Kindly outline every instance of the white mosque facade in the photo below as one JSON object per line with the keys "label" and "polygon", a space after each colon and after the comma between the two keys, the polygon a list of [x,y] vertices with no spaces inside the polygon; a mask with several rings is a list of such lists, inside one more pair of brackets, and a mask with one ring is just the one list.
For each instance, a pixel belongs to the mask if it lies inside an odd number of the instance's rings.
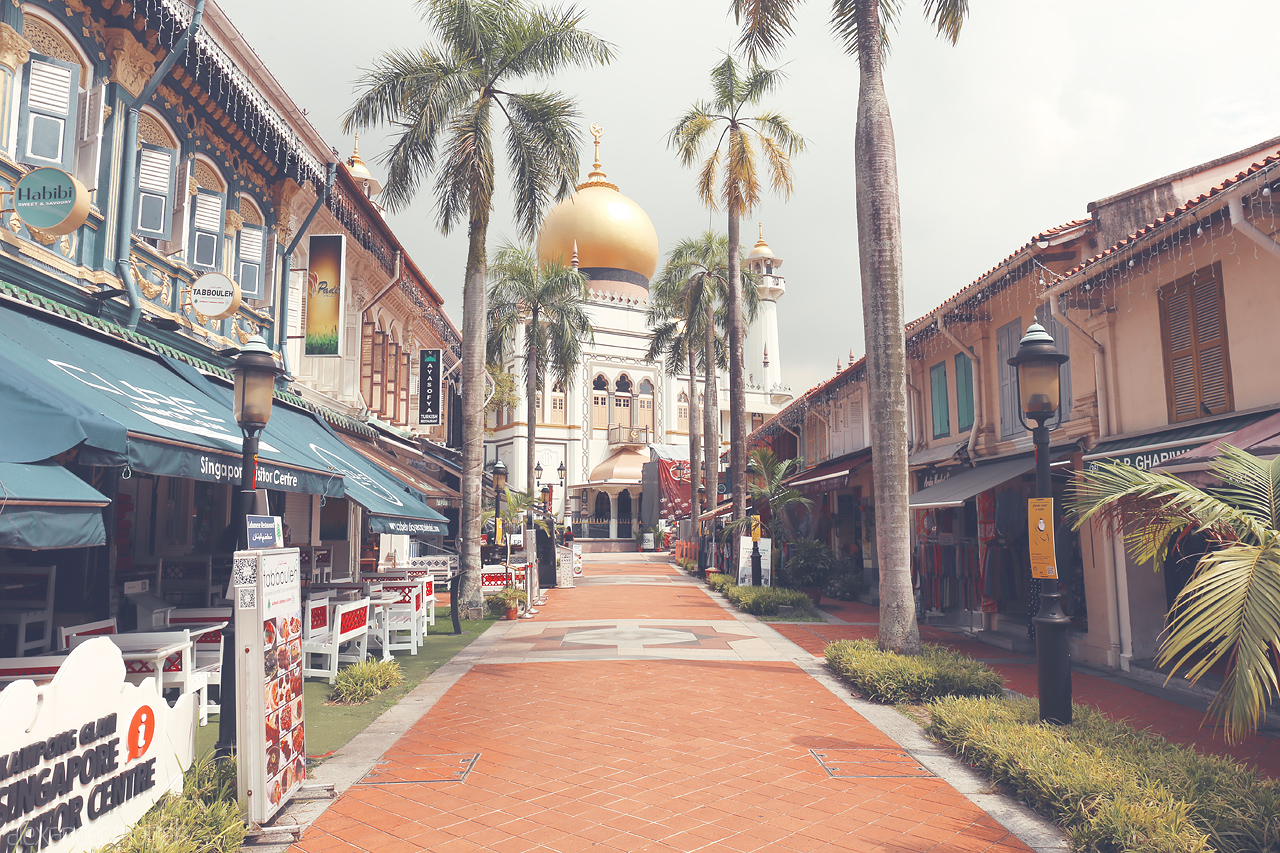
{"label": "white mosque facade", "polygon": [[[579,541],[594,540],[596,548],[625,547],[639,530],[642,499],[642,466],[656,456],[687,460],[689,433],[689,374],[671,375],[664,363],[647,360],[651,332],[646,320],[649,283],[658,268],[661,250],[657,233],[643,209],[606,180],[597,156],[594,170],[574,194],[554,207],[545,218],[536,244],[539,260],[572,259],[587,278],[590,295],[588,309],[595,336],[584,348],[583,360],[566,388],[546,382],[537,399],[536,458],[542,478],[532,486],[537,493],[547,486],[552,509],[561,520],[572,522]],[[748,384],[745,396],[751,430],[791,401],[792,394],[782,379],[782,354],[778,345],[777,304],[787,285],[778,271],[782,262],[760,238],[745,262],[761,274],[762,307],[748,331],[744,356]],[[518,402],[508,410],[489,415],[486,463],[501,459],[507,469],[509,487],[527,491],[528,410],[520,341],[514,359],[503,368],[514,375]],[[717,377],[722,449],[729,447],[728,371]]]}

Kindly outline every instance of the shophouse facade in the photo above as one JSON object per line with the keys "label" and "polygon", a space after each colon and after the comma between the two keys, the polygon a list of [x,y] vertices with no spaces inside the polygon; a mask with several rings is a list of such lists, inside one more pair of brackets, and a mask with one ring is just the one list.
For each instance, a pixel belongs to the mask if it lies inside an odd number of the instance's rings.
{"label": "shophouse facade", "polygon": [[[1060,507],[1075,474],[1104,459],[1179,472],[1176,457],[1260,420],[1280,409],[1280,385],[1270,368],[1267,327],[1276,315],[1275,277],[1280,263],[1271,187],[1280,190],[1277,139],[1091,203],[1088,217],[1039,233],[997,266],[906,328],[914,563],[922,617],[1011,645],[1028,642],[1028,623],[1038,603],[1027,563],[1025,499],[1034,495],[1034,460],[1029,433],[1019,417],[1015,374],[1007,364],[1030,322],[1043,324],[1071,359],[1062,369],[1061,415],[1050,422],[1053,491]],[[752,436],[785,458],[801,456],[805,467],[792,482],[816,503],[799,528],[848,553],[856,540],[875,593],[874,508],[871,492],[863,361],[858,361],[799,398]],[[1060,523],[1056,536],[1064,607],[1072,620],[1072,656],[1109,668],[1150,667],[1170,603],[1187,578],[1185,565],[1135,567],[1117,536],[1093,523],[1077,532]],[[1203,460],[1188,475],[1206,478]]]}
{"label": "shophouse facade", "polygon": [[[0,359],[4,366],[0,398],[18,426],[1,459],[7,482],[24,488],[7,492],[0,567],[54,565],[56,569],[55,621],[63,625],[116,615],[129,628],[134,612],[122,595],[125,582],[143,578],[181,607],[220,601],[229,562],[232,494],[240,475],[241,432],[232,416],[229,369],[238,349],[260,334],[285,370],[262,442],[258,486],[268,492],[270,511],[284,516],[289,542],[339,578],[366,563],[410,554],[420,537],[438,544],[450,533],[447,513],[457,496],[448,483],[451,396],[442,394],[442,425],[423,429],[417,422],[417,351],[441,348],[445,372],[459,355],[458,336],[435,291],[383,221],[367,173],[338,159],[216,5],[199,3],[198,27],[188,2],[161,0],[129,4],[69,0],[7,4],[0,10],[0,188],[7,192],[40,167],[74,176],[91,200],[84,222],[64,233],[7,210],[0,233]],[[317,237],[338,238],[342,328],[333,353],[306,350]],[[238,302],[215,314],[200,310],[210,281],[233,283]]]}

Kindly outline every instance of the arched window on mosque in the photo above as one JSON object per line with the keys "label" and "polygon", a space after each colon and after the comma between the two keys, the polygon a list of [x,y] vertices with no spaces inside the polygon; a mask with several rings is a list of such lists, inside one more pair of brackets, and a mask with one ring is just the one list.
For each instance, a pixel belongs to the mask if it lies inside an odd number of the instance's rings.
{"label": "arched window on mosque", "polygon": [[549,416],[549,422],[553,424],[566,424],[566,394],[564,384],[559,381],[553,385],[551,393],[550,402],[551,406]]}
{"label": "arched window on mosque", "polygon": [[614,405],[612,423],[628,427],[632,426],[631,413],[631,397],[633,386],[631,381],[626,374],[621,374],[616,381],[614,388]]}
{"label": "arched window on mosque", "polygon": [[677,431],[681,432],[688,433],[690,429],[689,418],[689,398],[686,392],[682,391],[678,394],[677,401]]}
{"label": "arched window on mosque", "polygon": [[654,427],[654,406],[655,398],[653,385],[647,378],[640,382],[636,401],[635,426],[647,428],[652,431]]}
{"label": "arched window on mosque", "polygon": [[609,423],[608,400],[608,381],[601,373],[593,380],[592,401],[592,427],[598,429],[607,429]]}

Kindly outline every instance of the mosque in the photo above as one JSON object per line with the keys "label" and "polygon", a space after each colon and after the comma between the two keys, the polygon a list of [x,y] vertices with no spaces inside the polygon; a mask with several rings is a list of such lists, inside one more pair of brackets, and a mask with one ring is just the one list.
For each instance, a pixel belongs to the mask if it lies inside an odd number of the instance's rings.
{"label": "mosque", "polygon": [[[582,363],[566,388],[548,378],[537,399],[535,491],[548,487],[551,506],[559,518],[572,521],[578,540],[594,540],[599,549],[630,544],[639,528],[644,499],[642,465],[663,459],[688,466],[689,376],[670,374],[665,364],[646,359],[652,333],[646,321],[650,283],[660,263],[660,242],[653,224],[643,209],[608,180],[599,160],[600,128],[592,125],[597,156],[587,180],[546,215],[536,243],[538,259],[544,263],[568,259],[588,278],[588,310],[595,338],[584,346]],[[744,262],[761,275],[761,308],[747,332],[744,355],[749,430],[758,426],[793,399],[782,378],[782,354],[778,343],[777,302],[785,294],[785,278],[777,272],[783,264],[761,237]],[[511,408],[488,416],[487,463],[500,458],[507,468],[510,488],[525,490],[528,437],[526,386],[519,340],[515,358],[503,367],[518,378],[514,385],[520,401]],[[729,446],[728,370],[717,376],[722,448]],[[657,517],[652,507],[643,513],[647,520]],[[652,487],[647,500],[658,500]]]}

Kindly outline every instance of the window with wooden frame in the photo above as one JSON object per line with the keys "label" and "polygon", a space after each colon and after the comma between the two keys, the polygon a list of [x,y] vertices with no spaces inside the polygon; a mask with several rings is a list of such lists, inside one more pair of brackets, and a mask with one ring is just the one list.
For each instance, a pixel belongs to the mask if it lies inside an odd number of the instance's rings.
{"label": "window with wooden frame", "polygon": [[362,316],[360,358],[360,387],[362,398],[366,407],[373,410],[373,356],[376,327],[374,323],[368,316]]}
{"label": "window with wooden frame", "polygon": [[930,381],[932,424],[932,437],[936,439],[950,436],[949,405],[946,362],[944,361],[930,367]]}
{"label": "window with wooden frame", "polygon": [[402,425],[409,425],[410,403],[410,390],[411,358],[409,349],[402,349],[400,356],[400,373],[398,385],[399,393],[398,418],[396,422]]}
{"label": "window with wooden frame", "polygon": [[609,424],[608,407],[608,383],[604,375],[598,375],[593,382],[592,399],[592,426],[596,429],[607,429]]}
{"label": "window with wooden frame", "polygon": [[1215,263],[1161,289],[1159,302],[1169,419],[1171,423],[1197,419],[1234,410],[1227,331],[1220,264]]}
{"label": "window with wooden frame", "polygon": [[653,384],[647,379],[643,379],[638,386],[638,395],[636,399],[637,410],[635,414],[636,420],[633,425],[653,430],[655,426],[654,415],[655,390]]}
{"label": "window with wooden frame", "polygon": [[564,385],[558,382],[553,385],[550,400],[551,405],[549,417],[550,424],[566,424],[566,397]]}
{"label": "window with wooden frame", "polygon": [[385,373],[385,357],[387,346],[387,333],[381,329],[376,329],[373,336],[372,359],[372,390],[371,397],[367,402],[370,409],[374,412],[381,412],[383,408],[386,378]]}
{"label": "window with wooden frame", "polygon": [[965,353],[961,352],[954,355],[957,407],[957,426],[959,430],[966,431],[972,428],[975,417],[975,412],[973,388],[973,364],[971,358]]}
{"label": "window with wooden frame", "polygon": [[677,400],[677,432],[688,433],[690,428],[689,421],[689,399],[688,394],[683,391],[679,393]]}

